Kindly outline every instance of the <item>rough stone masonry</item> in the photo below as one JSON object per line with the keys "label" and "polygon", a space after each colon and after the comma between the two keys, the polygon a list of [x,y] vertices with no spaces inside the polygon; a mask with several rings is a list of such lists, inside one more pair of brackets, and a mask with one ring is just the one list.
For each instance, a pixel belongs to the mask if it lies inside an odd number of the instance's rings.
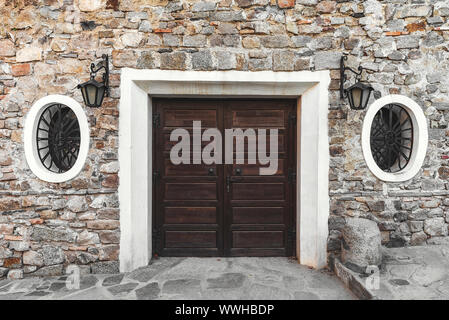
{"label": "rough stone masonry", "polygon": [[[330,193],[331,199],[328,248],[330,256],[340,255],[341,231],[345,224],[345,217],[363,217],[377,221],[382,233],[382,244],[392,247],[447,242],[449,215],[449,94],[449,1],[421,0],[361,1],[275,0],[179,0],[0,0],[0,277],[19,278],[28,276],[59,275],[69,263],[81,264],[83,272],[101,273],[118,271],[120,213],[117,193],[119,164],[117,158],[120,69],[126,67],[146,69],[272,71],[330,70],[332,80],[329,90]],[[414,179],[405,183],[382,183],[371,174],[362,155],[360,137],[364,113],[352,110],[339,100],[339,60],[342,54],[349,54],[348,65],[356,69],[360,64],[367,70],[363,76],[381,95],[400,94],[408,96],[421,105],[428,119],[430,137],[428,153],[422,170]],[[63,94],[82,101],[77,85],[89,78],[88,65],[105,53],[112,57],[111,95],[99,109],[85,109],[89,119],[92,139],[88,158],[81,175],[66,183],[54,184],[41,182],[30,171],[25,160],[22,137],[24,117],[35,100],[50,94]]]}

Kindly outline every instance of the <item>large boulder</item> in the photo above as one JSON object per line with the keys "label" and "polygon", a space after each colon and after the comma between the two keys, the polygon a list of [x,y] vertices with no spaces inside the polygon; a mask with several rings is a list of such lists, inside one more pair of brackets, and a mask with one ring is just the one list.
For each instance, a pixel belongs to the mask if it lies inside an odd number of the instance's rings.
{"label": "large boulder", "polygon": [[376,222],[370,220],[358,218],[348,218],[345,226],[342,230],[343,241],[342,242],[342,261],[345,266],[358,273],[365,273],[368,266],[380,266],[382,261],[381,240],[381,234]]}

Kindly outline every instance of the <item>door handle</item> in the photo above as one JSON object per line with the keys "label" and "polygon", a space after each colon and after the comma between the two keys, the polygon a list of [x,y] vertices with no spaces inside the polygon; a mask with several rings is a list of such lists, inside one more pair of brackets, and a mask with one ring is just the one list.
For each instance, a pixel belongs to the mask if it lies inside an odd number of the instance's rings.
{"label": "door handle", "polygon": [[241,179],[237,179],[230,177],[232,176],[227,176],[226,179],[226,187],[228,194],[230,191],[231,185],[232,183],[241,181]]}

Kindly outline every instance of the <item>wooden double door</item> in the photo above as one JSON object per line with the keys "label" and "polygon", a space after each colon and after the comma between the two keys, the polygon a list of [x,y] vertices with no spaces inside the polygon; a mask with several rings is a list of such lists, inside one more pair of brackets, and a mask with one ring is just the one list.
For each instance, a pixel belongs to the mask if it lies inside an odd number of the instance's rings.
{"label": "wooden double door", "polygon": [[[218,256],[222,257],[239,256],[293,256],[295,251],[296,173],[296,100],[254,100],[164,99],[153,99],[153,243],[154,253],[161,256]],[[256,157],[256,153],[249,153],[248,139],[245,139],[245,164],[237,164],[235,158],[232,164],[225,164],[225,129],[249,129],[266,129],[266,151],[270,152],[270,129],[278,129],[278,168],[274,175],[260,175],[259,169],[269,165],[249,164],[248,157]],[[191,146],[190,164],[174,165],[170,159],[170,151],[177,141],[170,141],[170,135],[173,130],[180,128],[187,130],[190,134],[192,143],[193,137],[192,126],[194,121],[201,121],[202,132],[210,128],[217,128],[222,134],[223,159],[221,164],[192,164],[195,151]],[[202,148],[211,142],[202,142]],[[236,150],[234,138],[234,158]]]}

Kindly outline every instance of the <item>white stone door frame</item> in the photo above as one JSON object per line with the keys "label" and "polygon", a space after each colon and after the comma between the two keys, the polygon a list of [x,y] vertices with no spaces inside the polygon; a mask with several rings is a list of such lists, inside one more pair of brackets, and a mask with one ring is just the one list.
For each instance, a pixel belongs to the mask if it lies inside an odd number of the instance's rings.
{"label": "white stone door frame", "polygon": [[298,150],[297,173],[297,255],[301,264],[316,268],[326,267],[329,206],[328,179],[329,163],[328,120],[328,87],[330,83],[330,71],[275,72],[267,71],[260,72],[218,71],[207,72],[197,71],[141,70],[125,68],[121,72],[119,119],[119,145],[120,183],[119,187],[121,239],[120,244],[120,272],[128,272],[148,264],[152,256],[152,109],[152,97],[219,97],[298,98]]}

